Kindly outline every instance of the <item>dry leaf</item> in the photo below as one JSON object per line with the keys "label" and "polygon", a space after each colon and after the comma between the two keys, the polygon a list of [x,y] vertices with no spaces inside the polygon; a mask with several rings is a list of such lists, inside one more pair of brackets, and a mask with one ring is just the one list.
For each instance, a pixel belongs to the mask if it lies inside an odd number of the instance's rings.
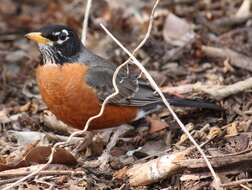
{"label": "dry leaf", "polygon": [[[25,161],[29,163],[43,163],[47,162],[48,158],[50,155],[51,151],[51,147],[47,146],[40,146],[33,148],[25,157]],[[54,154],[54,157],[52,163],[62,164],[73,165],[77,163],[77,162],[73,155],[65,149],[61,148],[57,148]]]}
{"label": "dry leaf", "polygon": [[237,131],[238,122],[235,122],[231,123],[231,124],[227,126],[227,133],[226,131],[227,135],[225,136],[234,136],[238,135],[238,129]]}
{"label": "dry leaf", "polygon": [[10,130],[9,132],[8,130],[8,136],[12,136],[10,138],[14,137],[17,141],[17,144],[20,145],[27,145],[33,143],[37,141],[40,141],[43,145],[47,145],[48,143],[48,141],[45,134],[43,133],[32,131],[14,131]]}
{"label": "dry leaf", "polygon": [[178,17],[172,13],[169,13],[167,17],[166,18],[163,31],[163,36],[166,42],[173,45],[178,46],[183,46],[193,39],[195,37],[195,33],[193,31],[191,24],[190,24],[186,21],[183,19]]}
{"label": "dry leaf", "polygon": [[147,119],[150,125],[150,128],[149,133],[151,134],[162,130],[169,127],[168,124],[163,121],[162,121],[158,118],[148,117]]}
{"label": "dry leaf", "polygon": [[126,166],[121,169],[115,172],[114,171],[113,177],[115,177],[117,179],[122,179],[126,176],[128,169],[128,167]]}
{"label": "dry leaf", "polygon": [[212,127],[209,132],[207,136],[208,139],[212,139],[218,136],[221,136],[222,132],[220,128],[218,127]]}
{"label": "dry leaf", "polygon": [[[15,158],[7,158],[5,161],[1,160],[0,167],[0,171],[2,171],[10,169],[15,169],[17,168],[29,166],[36,163],[37,164],[42,164],[47,162],[49,158],[51,151],[51,147],[47,146],[41,146],[33,147],[27,146],[27,148],[31,148],[31,150],[25,150],[26,154],[24,155],[18,155],[17,154]],[[77,163],[77,161],[73,155],[71,153],[66,150],[62,148],[57,148],[54,154],[54,157],[52,163],[56,164],[60,164],[73,165]],[[11,161],[6,161],[9,160]]]}

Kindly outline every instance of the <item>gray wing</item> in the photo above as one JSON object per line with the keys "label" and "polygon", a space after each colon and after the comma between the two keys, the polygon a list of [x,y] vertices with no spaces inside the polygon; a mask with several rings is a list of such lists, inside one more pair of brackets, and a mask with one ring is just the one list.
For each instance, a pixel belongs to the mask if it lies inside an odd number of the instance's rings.
{"label": "gray wing", "polygon": [[[116,82],[119,89],[119,94],[115,97],[111,99],[109,103],[117,105],[135,106],[140,107],[144,107],[147,109],[151,108],[158,103],[162,103],[161,98],[154,93],[152,87],[144,81],[131,74],[128,76],[125,68],[119,72]],[[113,64],[108,63],[105,59],[94,54],[86,48],[82,47],[82,54],[78,55],[77,62],[85,64],[89,66],[85,80],[90,86],[96,89],[98,98],[102,101],[114,91],[112,83],[113,74],[116,68],[117,67]],[[185,99],[180,98],[171,96],[166,96],[170,104],[175,106],[190,107],[204,108],[220,110],[220,107],[212,103],[197,100],[197,101]]]}
{"label": "gray wing", "polygon": [[[122,69],[118,74],[116,81],[119,90],[119,94],[114,97],[115,98],[110,99],[109,103],[119,105],[136,106],[140,107],[155,103],[160,101],[160,98],[154,94],[152,88],[148,84],[141,80],[136,77],[138,76],[127,75],[126,69]],[[98,66],[90,66],[85,79],[87,83],[92,87],[96,89],[97,94],[98,98],[102,101],[108,96],[114,92],[114,88],[112,82],[113,74],[115,70],[115,66],[111,64],[111,65],[104,63],[104,67]]]}

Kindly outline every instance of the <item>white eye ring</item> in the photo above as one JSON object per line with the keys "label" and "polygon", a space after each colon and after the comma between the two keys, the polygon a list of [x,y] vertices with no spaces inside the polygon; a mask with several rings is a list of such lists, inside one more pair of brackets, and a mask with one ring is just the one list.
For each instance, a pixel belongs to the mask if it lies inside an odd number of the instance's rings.
{"label": "white eye ring", "polygon": [[58,34],[54,33],[59,36],[58,37],[57,43],[60,44],[64,43],[65,41],[69,39],[69,34],[67,30],[65,29],[64,28],[61,32],[57,32],[57,33]]}
{"label": "white eye ring", "polygon": [[67,34],[65,35],[68,36],[69,35],[68,31],[65,29],[63,29],[62,32],[63,33]]}

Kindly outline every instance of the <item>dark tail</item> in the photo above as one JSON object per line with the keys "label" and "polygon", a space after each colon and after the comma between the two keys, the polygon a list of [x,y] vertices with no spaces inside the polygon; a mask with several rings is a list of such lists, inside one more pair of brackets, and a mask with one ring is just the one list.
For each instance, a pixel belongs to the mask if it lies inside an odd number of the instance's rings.
{"label": "dark tail", "polygon": [[194,100],[186,99],[175,97],[167,97],[168,102],[172,105],[174,106],[181,107],[191,107],[207,109],[218,110],[222,110],[224,109],[219,106],[213,103],[202,101],[204,100]]}

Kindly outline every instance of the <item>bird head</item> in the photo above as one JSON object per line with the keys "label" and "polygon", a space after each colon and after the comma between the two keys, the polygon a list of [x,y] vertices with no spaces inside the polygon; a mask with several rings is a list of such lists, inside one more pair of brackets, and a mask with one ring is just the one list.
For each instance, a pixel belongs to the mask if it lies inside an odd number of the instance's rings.
{"label": "bird head", "polygon": [[33,41],[34,41],[38,44],[40,51],[42,55],[44,65],[45,64],[51,63],[54,64],[62,64],[65,62],[73,62],[78,56],[81,50],[82,44],[80,39],[76,33],[73,29],[67,26],[61,25],[49,25],[37,30],[39,31],[29,33],[24,36]]}

